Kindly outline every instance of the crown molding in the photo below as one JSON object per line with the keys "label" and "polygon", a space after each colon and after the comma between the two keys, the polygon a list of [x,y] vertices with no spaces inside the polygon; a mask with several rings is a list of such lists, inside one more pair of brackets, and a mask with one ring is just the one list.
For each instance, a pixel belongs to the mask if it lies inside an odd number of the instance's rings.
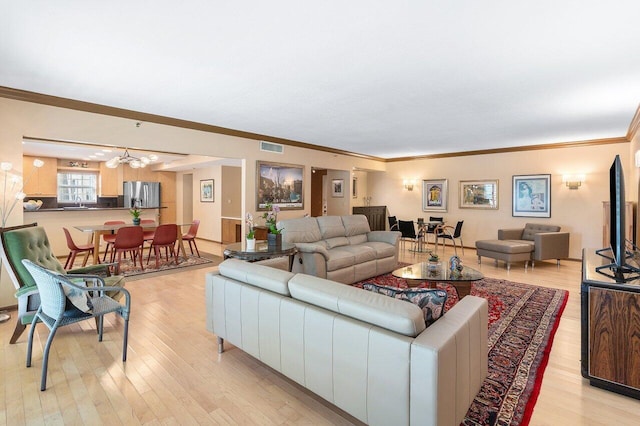
{"label": "crown molding", "polygon": [[633,140],[638,134],[638,132],[640,128],[640,105],[639,105],[631,122],[626,136],[629,141]]}
{"label": "crown molding", "polygon": [[114,107],[82,101],[0,86],[0,97],[27,102],[75,110],[140,121],[149,122],[176,127],[255,140],[272,142],[290,146],[367,159],[384,162],[383,158],[337,149],[307,143],[293,140],[275,137],[196,122]]}
{"label": "crown molding", "polygon": [[637,133],[640,126],[640,106],[636,112],[626,136],[573,142],[556,143],[459,152],[405,157],[388,158],[388,159],[287,139],[275,137],[232,129],[196,122],[158,115],[65,98],[1,86],[0,87],[0,97],[27,102],[129,119],[139,121],[151,122],[164,125],[255,140],[272,142],[290,146],[343,155],[382,162],[394,162],[492,154],[550,149],[567,148],[630,142]]}
{"label": "crown molding", "polygon": [[494,149],[466,151],[461,152],[437,154],[420,156],[404,157],[400,157],[386,160],[386,162],[394,162],[415,160],[444,158],[493,154],[502,153],[518,152],[540,150],[581,147],[596,145],[614,144],[621,143],[629,143],[629,139],[625,137],[615,137],[613,138],[608,138],[580,141],[532,145],[526,146],[510,147]]}

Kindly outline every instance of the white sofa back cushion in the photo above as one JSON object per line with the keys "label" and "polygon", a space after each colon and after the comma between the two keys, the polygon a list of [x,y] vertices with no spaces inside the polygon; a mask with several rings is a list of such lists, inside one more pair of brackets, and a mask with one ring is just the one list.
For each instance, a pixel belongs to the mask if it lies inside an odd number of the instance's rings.
{"label": "white sofa back cushion", "polygon": [[309,243],[318,241],[322,239],[322,237],[316,217],[302,217],[304,218],[289,219],[280,222],[284,228],[283,236],[283,240],[288,243]]}
{"label": "white sofa back cushion", "polygon": [[303,274],[296,274],[289,282],[289,290],[293,298],[303,301],[346,316],[373,324],[385,329],[393,331],[410,337],[414,337],[421,333],[426,328],[423,314],[420,308],[413,304],[331,281]]}
{"label": "white sofa back cushion", "polygon": [[341,216],[342,220],[345,230],[347,237],[363,234],[370,232],[370,226],[367,217],[363,215],[350,215],[346,216]]}
{"label": "white sofa back cushion", "polygon": [[227,277],[286,296],[290,296],[288,285],[289,280],[296,274],[289,272],[263,265],[253,264],[237,259],[227,259],[219,265],[219,270],[221,274]]}
{"label": "white sofa back cushion", "polygon": [[328,240],[332,238],[339,237],[346,237],[345,229],[342,220],[340,216],[321,216],[316,218],[321,233],[322,239]]}

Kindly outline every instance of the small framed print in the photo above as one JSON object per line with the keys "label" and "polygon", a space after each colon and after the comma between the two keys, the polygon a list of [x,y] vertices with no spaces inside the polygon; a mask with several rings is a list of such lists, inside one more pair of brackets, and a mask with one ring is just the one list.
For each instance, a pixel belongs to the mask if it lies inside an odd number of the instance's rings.
{"label": "small framed print", "polygon": [[448,179],[434,179],[432,180],[423,180],[422,195],[423,200],[422,211],[440,211],[447,212],[448,184]]}
{"label": "small framed print", "polygon": [[206,180],[200,180],[200,202],[214,202],[214,179],[208,179]]}
{"label": "small framed print", "polygon": [[332,197],[344,197],[344,179],[333,179],[332,182]]}
{"label": "small framed print", "polygon": [[551,217],[551,199],[550,186],[551,174],[540,174],[538,175],[514,175],[512,189],[513,193],[512,208],[512,216],[525,217]]}
{"label": "small framed print", "polygon": [[459,181],[459,207],[462,208],[489,209],[498,209],[498,180],[479,180],[475,181]]}

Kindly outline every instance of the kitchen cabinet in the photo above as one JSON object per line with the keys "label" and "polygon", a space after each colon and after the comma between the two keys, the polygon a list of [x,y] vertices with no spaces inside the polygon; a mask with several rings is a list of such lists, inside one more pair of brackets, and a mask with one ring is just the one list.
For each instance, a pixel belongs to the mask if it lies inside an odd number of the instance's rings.
{"label": "kitchen cabinet", "polygon": [[57,197],[57,160],[52,158],[44,157],[38,157],[45,163],[42,167],[34,169],[33,162],[37,157],[25,156],[23,158],[23,175],[25,179],[23,191],[29,196],[38,196]]}
{"label": "kitchen cabinet", "polygon": [[120,180],[118,175],[122,168],[110,168],[106,167],[105,162],[100,162],[99,168],[100,172],[100,197],[116,197],[122,193],[122,184],[119,185]]}

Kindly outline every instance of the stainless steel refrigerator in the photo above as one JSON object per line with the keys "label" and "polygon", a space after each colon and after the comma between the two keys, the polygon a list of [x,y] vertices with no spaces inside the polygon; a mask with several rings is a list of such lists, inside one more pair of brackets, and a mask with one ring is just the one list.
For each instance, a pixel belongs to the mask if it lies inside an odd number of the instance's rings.
{"label": "stainless steel refrigerator", "polygon": [[124,206],[130,208],[136,207],[147,208],[155,208],[160,207],[160,182],[129,181],[124,181]]}

